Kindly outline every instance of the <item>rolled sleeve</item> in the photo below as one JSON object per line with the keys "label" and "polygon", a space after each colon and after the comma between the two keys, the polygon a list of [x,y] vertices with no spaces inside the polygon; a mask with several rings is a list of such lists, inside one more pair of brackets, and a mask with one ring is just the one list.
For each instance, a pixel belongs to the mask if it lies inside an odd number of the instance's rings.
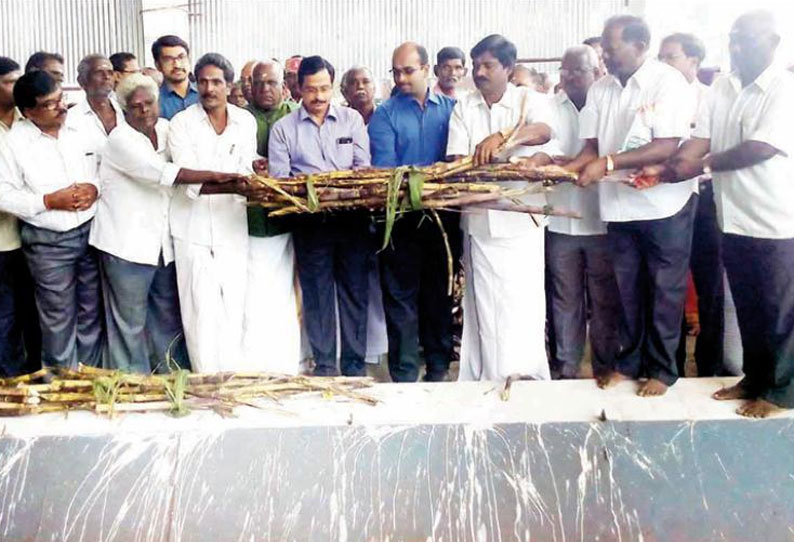
{"label": "rolled sleeve", "polygon": [[113,133],[109,139],[103,153],[103,160],[107,161],[110,166],[119,171],[124,173],[136,182],[152,185],[172,186],[178,174],[180,167],[174,164],[166,162],[147,141],[143,141],[139,138],[128,136],[135,136],[136,134],[121,132],[115,138]]}
{"label": "rolled sleeve", "polygon": [[448,156],[464,156],[470,154],[470,138],[463,116],[463,107],[460,101],[455,104],[450,119],[448,133],[448,140],[446,154]]}
{"label": "rolled sleeve", "polygon": [[30,219],[47,210],[44,201],[44,196],[30,191],[26,188],[12,151],[7,147],[0,150],[0,210],[23,219]]}

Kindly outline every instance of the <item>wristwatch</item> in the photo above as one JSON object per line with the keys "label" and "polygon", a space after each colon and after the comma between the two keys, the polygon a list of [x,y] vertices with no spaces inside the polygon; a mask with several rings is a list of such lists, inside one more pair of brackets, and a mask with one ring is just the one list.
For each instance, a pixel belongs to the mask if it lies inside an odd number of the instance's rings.
{"label": "wristwatch", "polygon": [[703,160],[703,165],[702,169],[704,175],[711,175],[712,171],[712,169],[709,163],[709,161],[710,155],[706,155]]}
{"label": "wristwatch", "polygon": [[605,156],[606,160],[606,172],[609,173],[613,172],[615,170],[615,166],[614,161],[611,155],[609,154]]}

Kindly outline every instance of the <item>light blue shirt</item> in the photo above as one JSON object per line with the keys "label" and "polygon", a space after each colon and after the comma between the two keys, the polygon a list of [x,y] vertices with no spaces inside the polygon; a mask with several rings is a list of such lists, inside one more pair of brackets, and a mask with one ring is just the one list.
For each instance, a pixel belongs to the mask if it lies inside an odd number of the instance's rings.
{"label": "light blue shirt", "polygon": [[394,167],[402,165],[428,165],[445,159],[450,118],[455,104],[455,99],[429,92],[423,109],[412,95],[398,94],[386,101],[374,113],[368,127],[373,166],[381,167]]}
{"label": "light blue shirt", "polygon": [[348,170],[355,168],[368,167],[370,163],[369,138],[361,115],[353,109],[331,105],[324,122],[319,126],[313,121],[303,106],[278,121],[272,128],[268,148],[269,172],[271,176],[281,178],[304,173],[308,174],[331,171]]}

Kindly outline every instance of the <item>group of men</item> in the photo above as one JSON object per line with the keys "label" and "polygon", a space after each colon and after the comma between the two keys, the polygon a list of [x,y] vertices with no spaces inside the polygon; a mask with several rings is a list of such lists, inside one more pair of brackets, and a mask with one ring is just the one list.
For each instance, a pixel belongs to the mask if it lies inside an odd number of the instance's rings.
{"label": "group of men", "polygon": [[[715,399],[746,399],[738,413],[760,418],[794,405],[794,214],[791,210],[789,100],[794,77],[774,61],[779,38],[772,15],[759,11],[742,15],[730,30],[730,53],[735,71],[707,89],[695,77],[705,52],[695,37],[678,33],[664,38],[656,60],[649,51],[650,31],[642,19],[624,14],[607,20],[601,37],[564,51],[558,92],[550,97],[516,84],[516,47],[501,35],[486,36],[469,52],[475,91],[465,92],[458,86],[467,73],[467,56],[453,46],[439,51],[433,68],[426,48],[411,41],[398,46],[392,55],[393,97],[375,107],[373,76],[366,67],[351,67],[340,80],[346,106],[334,103],[335,68],[320,55],[246,63],[238,88],[248,105],[243,109],[228,101],[236,75],[227,58],[210,52],[191,67],[189,45],[176,36],[163,36],[151,46],[158,74],[144,75],[133,55],[88,55],[78,65],[78,81],[87,99],[68,110],[62,97],[63,58],[37,52],[24,71],[11,59],[0,59],[0,358],[5,374],[23,372],[37,365],[72,366],[79,362],[145,372],[177,364],[199,371],[239,370],[298,371],[303,333],[311,346],[315,375],[365,375],[370,277],[378,272],[388,341],[388,366],[394,382],[417,381],[423,360],[425,381],[446,380],[453,348],[452,301],[448,288],[447,252],[465,271],[460,380],[502,380],[514,374],[537,379],[577,377],[589,328],[597,383],[606,389],[625,379],[639,380],[639,396],[662,396],[682,372],[677,362],[690,266],[700,298],[704,346],[696,352],[700,375],[721,374],[719,347],[723,262],[735,300],[744,348],[744,378],[735,386],[715,393]],[[471,155],[476,165],[511,160],[532,167],[556,163],[579,176],[577,182],[519,196],[526,203],[577,212],[581,218],[539,217],[472,206],[435,215],[412,210],[399,215],[387,246],[378,251],[384,223],[363,210],[272,218],[264,208],[245,205],[263,189],[247,176],[253,172],[277,178],[339,170],[422,165]]]}

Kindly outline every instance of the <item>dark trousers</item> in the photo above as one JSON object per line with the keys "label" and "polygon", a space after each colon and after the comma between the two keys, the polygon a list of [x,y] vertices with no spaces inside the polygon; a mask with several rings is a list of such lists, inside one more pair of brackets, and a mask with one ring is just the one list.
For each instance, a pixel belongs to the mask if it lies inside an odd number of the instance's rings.
{"label": "dark trousers", "polygon": [[35,295],[42,331],[42,363],[46,366],[58,366],[76,368],[78,363],[95,366],[100,365],[104,344],[104,337],[101,314],[102,303],[99,270],[96,252],[88,243],[91,220],[74,229],[64,232],[57,232],[22,223],[20,231],[24,253],[35,285]]}
{"label": "dark trousers", "polygon": [[[728,374],[723,367],[724,329],[725,325],[724,312],[724,268],[722,260],[721,235],[718,224],[711,180],[700,184],[700,191],[694,225],[690,267],[697,295],[700,332],[696,339],[695,356],[698,377],[721,376]],[[678,362],[679,374],[683,375],[683,369],[686,358],[686,336],[682,335],[678,352]]]}
{"label": "dark trousers", "polygon": [[584,352],[586,336],[587,310],[586,298],[589,296],[592,313],[590,321],[590,337],[593,353],[593,373],[599,376],[612,369],[618,345],[618,327],[621,311],[619,296],[606,235],[577,236],[548,232],[547,239],[548,266],[551,277],[551,305],[557,356],[552,361],[553,373],[563,378],[576,378]]}
{"label": "dark trousers", "polygon": [[341,333],[340,366],[342,374],[349,376],[365,375],[366,337],[368,293],[368,266],[373,248],[368,219],[365,215],[352,212],[330,216],[306,216],[295,228],[293,235],[298,273],[302,290],[305,328],[313,351],[316,366],[315,375],[336,375],[336,340],[337,330],[336,307],[338,306]]}
{"label": "dark trousers", "polygon": [[169,355],[178,365],[187,367],[184,340],[178,340],[183,333],[175,267],[174,263],[154,266],[130,262],[99,250],[104,298],[104,312],[108,343],[108,367],[129,372],[150,373],[154,370],[164,371],[168,369],[166,361]]}
{"label": "dark trousers", "polygon": [[[394,225],[389,246],[379,254],[381,283],[388,338],[388,360],[390,376],[394,382],[416,382],[419,371],[419,346],[421,343],[426,364],[426,380],[441,380],[448,371],[453,348],[452,325],[452,297],[448,293],[448,256],[441,231],[433,218],[417,211],[402,216]],[[443,229],[449,237],[453,263],[459,259],[461,245],[453,246],[459,226],[455,216],[447,215],[442,218]]]}
{"label": "dark trousers", "polygon": [[679,343],[686,292],[686,278],[691,250],[692,232],[697,196],[693,195],[680,211],[666,219],[609,223],[608,238],[623,312],[619,332],[620,350],[616,359],[615,370],[634,379],[643,376],[657,379],[671,386],[677,379],[676,350]]}
{"label": "dark trousers", "polygon": [[723,234],[723,250],[724,262],[735,304],[742,341],[744,385],[752,396],[761,398],[785,408],[794,408],[794,239],[777,240],[753,238],[737,235]]}
{"label": "dark trousers", "polygon": [[36,371],[41,365],[41,333],[35,303],[32,280],[22,250],[0,252],[0,377],[16,376]]}

